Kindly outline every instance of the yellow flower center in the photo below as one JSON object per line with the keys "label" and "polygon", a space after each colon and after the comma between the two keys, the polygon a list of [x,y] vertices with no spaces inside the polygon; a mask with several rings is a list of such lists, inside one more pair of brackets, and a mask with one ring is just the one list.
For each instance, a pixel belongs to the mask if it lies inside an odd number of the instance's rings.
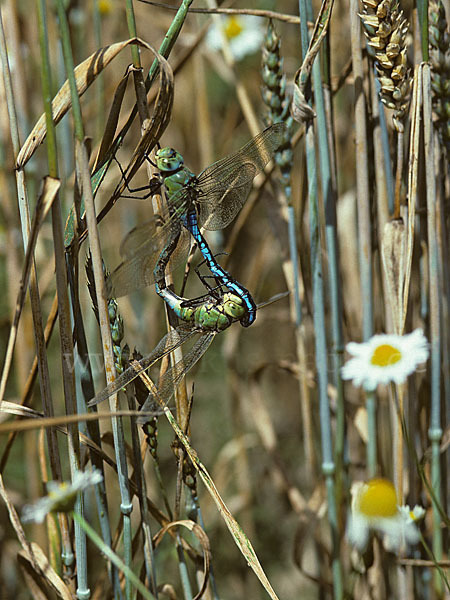
{"label": "yellow flower center", "polygon": [[99,0],[98,4],[98,8],[101,15],[104,16],[108,15],[112,10],[112,2],[109,0]]}
{"label": "yellow flower center", "polygon": [[224,30],[226,35],[228,39],[234,38],[241,34],[243,28],[238,18],[233,16],[228,19]]}
{"label": "yellow flower center", "polygon": [[70,485],[66,482],[62,482],[58,484],[58,488],[53,490],[49,491],[48,496],[53,499],[55,499],[59,497],[62,493],[65,493],[69,486]]}
{"label": "yellow flower center", "polygon": [[373,353],[371,360],[371,364],[376,366],[383,367],[389,366],[394,364],[401,360],[402,355],[398,348],[396,348],[388,344],[384,344],[377,347]]}
{"label": "yellow flower center", "polygon": [[372,479],[364,485],[359,500],[359,508],[360,512],[369,517],[393,517],[397,512],[397,498],[394,485],[390,481],[383,479]]}

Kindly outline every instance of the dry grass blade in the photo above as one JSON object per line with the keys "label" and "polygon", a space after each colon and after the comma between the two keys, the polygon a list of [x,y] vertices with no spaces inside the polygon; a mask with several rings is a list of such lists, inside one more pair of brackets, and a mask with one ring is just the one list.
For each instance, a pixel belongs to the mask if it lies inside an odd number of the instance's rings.
{"label": "dry grass blade", "polygon": [[[170,410],[159,397],[156,387],[151,380],[146,374],[141,372],[139,376],[149,391],[154,395],[165,415],[180,441],[183,445],[191,461],[216,505],[230,532],[237,546],[269,595],[274,600],[279,600],[264,572],[251,543],[227,507],[220,495],[212,479],[204,465],[200,461],[196,452],[190,444],[188,439],[182,431]],[[138,369],[140,365],[136,362]]]}
{"label": "dry grass blade", "polygon": [[58,427],[63,434],[67,431],[61,425],[81,422],[86,421],[93,421],[101,419],[109,419],[113,417],[141,417],[146,416],[150,417],[154,416],[154,412],[147,411],[127,410],[122,410],[110,412],[94,413],[96,412],[70,415],[63,415],[56,417],[44,417],[42,412],[10,402],[2,401],[0,404],[0,413],[17,415],[23,417],[27,417],[26,420],[10,423],[0,425],[0,434],[13,431],[27,431],[37,429],[43,427]]}
{"label": "dry grass blade", "polygon": [[31,549],[31,545],[26,538],[25,533],[22,527],[20,520],[13,504],[10,499],[4,486],[3,479],[2,475],[0,473],[0,495],[4,501],[6,506],[8,510],[10,521],[16,533],[18,539],[22,547],[28,555],[33,563],[34,568],[38,569],[37,563],[34,559],[32,550]]}
{"label": "dry grass blade", "polygon": [[0,401],[3,399],[10,368],[17,335],[18,326],[26,295],[37,237],[42,223],[49,211],[52,205],[60,186],[59,180],[48,177],[44,181],[42,192],[38,199],[29,237],[18,294],[16,303],[15,312],[12,323],[0,386]]}
{"label": "dry grass blade", "polygon": [[422,92],[422,76],[423,66],[419,65],[415,70],[413,88],[411,117],[410,148],[408,175],[408,219],[406,268],[404,290],[403,304],[404,310],[402,318],[402,326],[401,331],[403,331],[408,303],[414,243],[414,238],[416,211],[416,205],[418,174],[421,118]]}
{"label": "dry grass blade", "polygon": [[93,169],[93,173],[98,169],[99,164],[103,163],[112,144],[116,133],[120,115],[121,108],[128,83],[129,77],[133,70],[133,65],[130,65],[127,69],[125,74],[120,81],[116,88],[107,121],[98,152]]}
{"label": "dry grass blade", "polygon": [[33,557],[37,562],[39,570],[35,570],[28,554],[24,551],[18,552],[18,560],[27,581],[29,587],[33,589],[33,598],[37,599],[36,585],[42,592],[44,600],[48,598],[48,587],[41,587],[44,582],[51,587],[58,597],[64,600],[72,600],[72,595],[69,589],[61,578],[51,566],[44,551],[34,541],[31,545]]}
{"label": "dry grass blade", "polygon": [[[190,8],[188,13],[207,14],[238,15],[245,15],[256,16],[276,20],[293,24],[299,24],[301,19],[297,16],[268,10],[254,9],[221,8]],[[177,7],[162,3],[157,2],[150,0],[139,0],[143,3],[170,10],[177,10]]]}
{"label": "dry grass blade", "polygon": [[[38,370],[38,362],[37,355],[35,355],[33,361],[29,374],[25,383],[21,401],[22,406],[27,405],[32,395]],[[57,309],[57,298],[55,295],[44,331],[44,341],[46,348],[49,341],[55,324],[58,312]],[[0,462],[0,474],[4,469],[15,438],[15,433],[11,431],[6,445],[3,451]]]}
{"label": "dry grass blade", "polygon": [[4,401],[0,401],[0,421],[5,420],[7,415],[13,414],[22,417],[32,417],[30,418],[42,417],[42,413],[40,413],[31,408],[17,404],[12,402]]}
{"label": "dry grass blade", "polygon": [[403,317],[404,313],[403,300],[403,293],[405,278],[407,252],[406,249],[407,231],[403,219],[389,221],[384,228],[382,243],[382,259],[391,307],[394,329],[395,333],[400,335],[403,325]]}

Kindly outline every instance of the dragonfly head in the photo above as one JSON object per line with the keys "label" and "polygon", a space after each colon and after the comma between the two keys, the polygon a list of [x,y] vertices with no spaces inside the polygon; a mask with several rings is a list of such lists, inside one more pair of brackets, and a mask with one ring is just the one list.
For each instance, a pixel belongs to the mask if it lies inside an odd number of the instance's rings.
{"label": "dragonfly head", "polygon": [[225,314],[234,319],[240,320],[246,313],[246,308],[242,299],[238,296],[234,294],[228,292],[224,294],[222,301]]}
{"label": "dragonfly head", "polygon": [[184,160],[181,154],[172,148],[169,147],[165,147],[160,149],[156,152],[155,157],[157,167],[163,175],[167,174],[169,175],[177,171],[182,168],[184,164]]}

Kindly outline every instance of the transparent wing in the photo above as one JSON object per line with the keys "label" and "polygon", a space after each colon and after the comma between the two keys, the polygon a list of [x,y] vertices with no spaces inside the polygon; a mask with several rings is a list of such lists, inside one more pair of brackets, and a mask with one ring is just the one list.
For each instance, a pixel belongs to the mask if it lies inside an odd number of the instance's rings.
{"label": "transparent wing", "polygon": [[120,254],[123,260],[126,260],[132,257],[143,244],[148,244],[150,239],[154,240],[154,244],[155,248],[163,243],[163,239],[168,235],[167,231],[171,229],[173,225],[172,223],[170,228],[165,227],[166,223],[165,219],[158,215],[154,215],[152,218],[137,226],[130,230],[123,239],[120,246]]}
{"label": "transparent wing", "polygon": [[[172,367],[167,370],[161,379],[158,388],[158,397],[166,404],[171,400],[177,386],[182,379],[205,353],[215,337],[216,332],[210,332],[202,335],[189,352],[179,361]],[[154,409],[155,403],[154,395],[150,393],[148,398],[142,407],[142,411],[150,411]],[[144,417],[138,419],[138,423],[142,424],[147,419]]]}
{"label": "transparent wing", "polygon": [[[209,229],[217,229],[225,226],[232,220],[244,203],[251,187],[252,182],[257,173],[262,170],[272,157],[275,151],[281,144],[286,127],[284,123],[277,123],[267,128],[236,152],[214,163],[201,172],[197,179],[196,186],[197,196],[195,201],[202,216],[202,224]],[[217,213],[208,223],[208,214]]]}
{"label": "transparent wing", "polygon": [[153,284],[155,280],[153,271],[164,247],[180,233],[180,237],[175,250],[171,255],[171,260],[166,271],[173,270],[186,260],[187,253],[190,243],[189,233],[182,227],[178,218],[172,218],[161,227],[161,217],[157,216],[130,231],[124,239],[120,248],[120,252],[124,260],[110,275],[107,282],[107,289],[109,297],[121,297],[143,287]]}
{"label": "transparent wing", "polygon": [[224,228],[233,220],[244,204],[252,187],[253,180],[257,173],[253,164],[247,164],[242,166],[236,174],[235,180],[231,183],[229,187],[210,191],[206,197],[200,197],[200,201],[196,205],[199,224],[209,230],[216,230]]}
{"label": "transparent wing", "polygon": [[108,398],[113,394],[118,392],[124,387],[130,383],[143,371],[149,368],[166,355],[176,349],[194,334],[196,330],[185,328],[177,328],[176,330],[172,330],[163,337],[152,352],[138,361],[142,369],[138,371],[132,366],[125,370],[114,382],[110,384],[101,392],[88,402],[88,407],[95,406]]}

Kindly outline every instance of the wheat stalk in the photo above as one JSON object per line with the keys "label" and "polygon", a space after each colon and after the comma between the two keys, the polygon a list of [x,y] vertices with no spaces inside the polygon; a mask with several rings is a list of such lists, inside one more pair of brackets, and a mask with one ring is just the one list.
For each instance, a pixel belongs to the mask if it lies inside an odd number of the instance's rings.
{"label": "wheat stalk", "polygon": [[385,106],[394,110],[393,123],[398,132],[403,132],[403,120],[408,110],[411,86],[410,70],[407,65],[407,50],[406,37],[409,28],[408,23],[396,0],[362,0],[363,12],[360,16],[362,21],[370,52],[374,58],[377,75],[381,88],[380,97]]}

